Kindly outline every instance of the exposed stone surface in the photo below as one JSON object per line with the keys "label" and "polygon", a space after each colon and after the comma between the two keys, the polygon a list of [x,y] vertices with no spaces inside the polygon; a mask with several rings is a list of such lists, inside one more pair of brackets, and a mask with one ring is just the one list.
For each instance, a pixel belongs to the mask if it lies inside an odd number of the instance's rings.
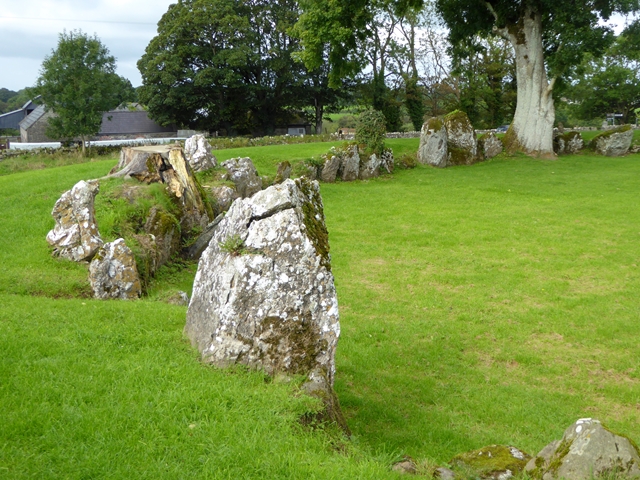
{"label": "exposed stone surface", "polygon": [[565,141],[565,153],[570,154],[576,154],[584,148],[584,141],[580,133],[575,131],[571,131],[563,134]]}
{"label": "exposed stone surface", "polygon": [[221,221],[224,217],[224,215],[220,214],[208,225],[202,233],[190,247],[186,249],[185,256],[189,259],[196,260],[194,259],[199,259],[201,255],[204,251],[208,245],[214,233],[216,228]]}
{"label": "exposed stone surface", "polygon": [[339,173],[343,181],[353,181],[358,179],[360,168],[360,159],[358,147],[357,145],[352,145],[342,152],[342,158]]}
{"label": "exposed stone surface", "polygon": [[470,165],[483,159],[478,154],[478,148],[476,134],[474,129],[466,114],[460,111],[455,111],[445,116],[443,120],[444,127],[447,132],[447,148],[448,152],[447,165]]}
{"label": "exposed stone surface", "polygon": [[285,180],[290,178],[292,169],[291,163],[287,161],[283,161],[278,164],[277,171],[275,179],[275,183],[281,183]]}
{"label": "exposed stone surface", "polygon": [[362,166],[361,170],[360,168],[359,178],[364,180],[379,176],[380,172],[380,168],[382,164],[382,158],[377,156],[374,152],[369,158]]}
{"label": "exposed stone surface", "polygon": [[448,152],[447,147],[448,135],[441,119],[433,117],[428,120],[424,123],[421,131],[419,148],[418,153],[418,162],[422,164],[428,164],[433,166],[442,168],[447,166]]}
{"label": "exposed stone surface", "polygon": [[523,471],[524,467],[531,458],[531,456],[512,446],[496,445],[492,445],[476,450],[458,455],[451,460],[451,464],[461,468],[470,470],[480,478],[500,480],[507,480]]}
{"label": "exposed stone surface", "polygon": [[252,161],[247,157],[241,158],[233,158],[221,163],[228,170],[230,180],[235,184],[238,195],[242,198],[246,198],[250,197],[262,189],[262,181]]}
{"label": "exposed stone surface", "polygon": [[502,141],[498,138],[494,132],[489,132],[484,135],[478,140],[478,148],[479,152],[483,154],[485,159],[489,159],[494,157],[503,152],[503,146]]}
{"label": "exposed stone surface", "polygon": [[456,478],[455,473],[451,470],[447,468],[443,467],[440,467],[436,469],[434,473],[434,477],[443,480],[453,480]]}
{"label": "exposed stone surface", "polygon": [[326,159],[320,175],[320,180],[324,182],[331,183],[336,181],[338,171],[340,168],[342,161],[341,156],[335,155],[329,155]]}
{"label": "exposed stone surface", "polygon": [[409,457],[405,457],[402,461],[398,462],[393,465],[392,470],[404,474],[417,474],[417,466],[414,460]]}
{"label": "exposed stone surface", "polygon": [[217,165],[217,159],[211,154],[211,146],[204,135],[198,134],[188,138],[185,142],[185,155],[193,171],[197,172],[207,170],[213,168]]}
{"label": "exposed stone surface", "polygon": [[89,269],[90,273],[89,278],[95,298],[104,299],[134,299],[139,297],[142,292],[141,285],[133,253],[126,245],[123,239],[118,239],[113,242],[105,244],[96,254],[90,264]]}
{"label": "exposed stone surface", "polygon": [[628,153],[633,137],[633,131],[630,126],[627,125],[603,132],[598,135],[592,140],[591,145],[597,153],[607,156],[614,157],[624,155]]}
{"label": "exposed stone surface", "polygon": [[64,192],[53,208],[52,215],[55,221],[55,227],[46,235],[46,240],[53,248],[53,254],[74,261],[89,261],[103,244],[96,224],[94,203],[95,197],[99,191],[99,182],[94,182],[79,181],[71,190]]}
{"label": "exposed stone surface", "polygon": [[214,211],[216,216],[228,210],[235,199],[239,198],[239,196],[235,189],[226,185],[222,185],[220,186],[212,187],[211,190],[212,195],[215,200]]}
{"label": "exposed stone surface", "polygon": [[239,363],[264,370],[271,375],[279,372],[287,374],[301,373],[325,379],[329,386],[333,384],[335,350],[340,330],[337,300],[328,251],[328,240],[318,183],[303,179],[288,180],[258,193],[251,198],[236,201],[216,229],[212,239],[200,259],[187,316],[185,332],[206,362],[221,366]]}
{"label": "exposed stone surface", "polygon": [[144,227],[145,232],[151,236],[155,245],[155,270],[166,263],[171,257],[175,253],[180,250],[181,236],[181,232],[179,223],[175,217],[158,206],[153,206],[150,211]]}
{"label": "exposed stone surface", "polygon": [[601,476],[615,474],[623,478],[640,478],[640,458],[638,450],[628,438],[614,434],[602,425],[598,420],[587,418],[577,421],[565,431],[561,441],[555,441],[548,445],[534,458],[527,463],[525,471],[534,478],[541,478],[545,480],[563,479],[570,480],[586,480]]}

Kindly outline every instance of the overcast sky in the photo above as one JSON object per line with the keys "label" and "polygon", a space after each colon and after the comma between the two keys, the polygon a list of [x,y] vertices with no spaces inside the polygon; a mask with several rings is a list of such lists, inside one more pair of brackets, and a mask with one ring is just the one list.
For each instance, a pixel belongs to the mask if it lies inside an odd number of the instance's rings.
{"label": "overcast sky", "polygon": [[15,91],[35,84],[44,57],[56,48],[59,34],[64,31],[81,30],[91,35],[95,34],[116,58],[118,74],[130,80],[135,87],[142,83],[136,65],[151,39],[155,36],[157,23],[171,4],[178,0],[8,0],[0,0],[0,86]]}

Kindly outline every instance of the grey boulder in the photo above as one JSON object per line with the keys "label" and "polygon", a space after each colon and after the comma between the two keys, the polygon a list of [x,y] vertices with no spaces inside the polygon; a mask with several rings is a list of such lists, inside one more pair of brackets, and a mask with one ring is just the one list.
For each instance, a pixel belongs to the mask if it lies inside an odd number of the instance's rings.
{"label": "grey boulder", "polygon": [[134,299],[140,297],[142,290],[134,255],[126,245],[124,240],[120,238],[103,246],[95,255],[89,266],[90,273],[89,278],[95,299]]}
{"label": "grey boulder", "polygon": [[71,190],[64,192],[53,208],[52,215],[55,221],[55,227],[46,235],[46,240],[53,248],[53,255],[78,262],[83,261],[89,261],[103,244],[96,223],[94,201],[99,191],[99,184],[95,181],[79,181]]}
{"label": "grey boulder", "polygon": [[242,198],[246,198],[250,197],[262,189],[262,181],[252,161],[247,157],[241,158],[233,158],[221,163],[228,170],[230,180],[234,183],[238,195]]}
{"label": "grey boulder", "polygon": [[447,166],[448,151],[447,149],[448,135],[441,119],[433,117],[423,124],[421,131],[419,147],[417,158],[419,163],[443,168]]}
{"label": "grey boulder", "polygon": [[633,130],[628,126],[623,126],[615,129],[606,131],[594,137],[591,144],[596,152],[605,156],[614,157],[624,155],[628,153],[633,137]]}
{"label": "grey boulder", "polygon": [[568,480],[586,480],[605,475],[617,475],[624,478],[640,478],[640,457],[637,449],[628,438],[615,434],[603,426],[600,421],[588,417],[577,421],[565,431],[561,441],[555,441],[548,445],[534,458],[527,463],[525,470],[532,477],[547,480],[553,480],[562,478]]}
{"label": "grey boulder", "polygon": [[211,146],[204,136],[205,135],[198,134],[188,138],[185,142],[184,153],[193,171],[197,172],[207,170],[213,168],[217,165],[217,159],[211,154]]}

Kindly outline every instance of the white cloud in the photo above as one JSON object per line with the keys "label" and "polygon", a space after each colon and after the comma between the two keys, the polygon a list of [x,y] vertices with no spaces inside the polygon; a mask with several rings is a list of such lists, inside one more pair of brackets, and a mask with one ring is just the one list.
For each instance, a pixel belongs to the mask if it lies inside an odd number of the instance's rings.
{"label": "white cloud", "polygon": [[118,73],[127,78],[136,86],[141,82],[136,63],[155,34],[157,22],[175,0],[141,0],[134,2],[127,0],[99,0],[91,2],[84,0],[36,0],[25,2],[17,2],[13,0],[0,0],[0,87],[16,90],[33,85],[36,80],[42,60],[56,47],[60,32],[79,29],[91,35],[95,34],[118,60]]}

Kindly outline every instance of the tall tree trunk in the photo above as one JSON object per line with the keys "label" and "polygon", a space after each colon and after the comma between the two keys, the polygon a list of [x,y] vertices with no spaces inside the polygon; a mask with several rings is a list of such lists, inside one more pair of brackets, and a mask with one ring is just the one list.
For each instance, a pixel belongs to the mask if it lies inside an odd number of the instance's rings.
{"label": "tall tree trunk", "polygon": [[508,28],[504,32],[515,50],[517,86],[517,106],[512,124],[505,138],[505,145],[508,151],[514,151],[519,150],[531,155],[546,157],[554,157],[553,146],[553,126],[555,118],[554,103],[552,93],[554,81],[549,82],[546,73],[542,41],[542,25],[540,13],[527,8],[519,23]]}
{"label": "tall tree trunk", "polygon": [[315,105],[315,132],[318,136],[323,133],[323,113],[324,107],[323,103],[317,99],[314,99]]}

